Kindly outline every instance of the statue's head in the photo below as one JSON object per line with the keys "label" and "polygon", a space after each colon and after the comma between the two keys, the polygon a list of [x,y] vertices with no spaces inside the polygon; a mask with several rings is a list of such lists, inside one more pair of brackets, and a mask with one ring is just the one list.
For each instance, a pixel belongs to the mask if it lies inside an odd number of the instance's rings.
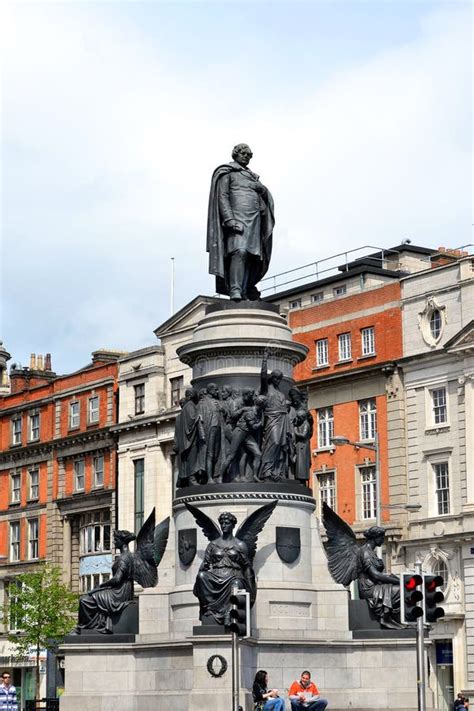
{"label": "statue's head", "polygon": [[116,548],[121,548],[123,544],[127,544],[136,539],[135,534],[127,530],[114,530],[114,543]]}
{"label": "statue's head", "polygon": [[207,394],[207,390],[206,388],[202,388],[199,390],[198,397],[199,399],[203,399]]}
{"label": "statue's head", "polygon": [[294,387],[289,390],[288,396],[289,395],[290,402],[295,406],[300,406],[303,401],[303,397],[301,392],[298,388]]}
{"label": "statue's head", "polygon": [[216,384],[214,383],[209,383],[206,388],[207,392],[211,397],[215,398],[219,398],[219,390]]}
{"label": "statue's head", "polygon": [[222,386],[221,391],[221,398],[222,400],[226,400],[231,397],[232,393],[232,388],[230,385],[226,384]]}
{"label": "statue's head", "polygon": [[220,525],[223,532],[232,531],[236,524],[237,520],[235,516],[230,512],[223,512],[218,516],[218,521]]}
{"label": "statue's head", "polygon": [[253,405],[254,403],[254,394],[255,394],[253,389],[248,387],[244,387],[242,390],[242,399],[244,404],[247,405]]}
{"label": "statue's head", "polygon": [[278,387],[283,379],[283,375],[282,371],[278,370],[273,370],[269,376],[269,380],[274,386]]}
{"label": "statue's head", "polygon": [[247,166],[253,156],[253,154],[250,148],[247,144],[243,143],[239,143],[233,148],[232,155],[233,160],[245,167]]}
{"label": "statue's head", "polygon": [[370,541],[375,541],[377,545],[382,545],[385,535],[385,529],[379,526],[372,526],[364,532],[365,538]]}
{"label": "statue's head", "polygon": [[196,390],[194,387],[190,387],[185,389],[185,401],[192,401],[196,402],[198,398],[198,395]]}

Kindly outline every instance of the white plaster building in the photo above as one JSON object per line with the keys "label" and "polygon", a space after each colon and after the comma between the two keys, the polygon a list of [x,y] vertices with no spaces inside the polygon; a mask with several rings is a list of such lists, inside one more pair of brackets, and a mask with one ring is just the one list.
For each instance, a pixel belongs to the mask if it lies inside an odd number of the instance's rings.
{"label": "white plaster building", "polygon": [[398,559],[399,569],[411,569],[416,559],[422,560],[424,572],[440,573],[445,579],[445,618],[435,624],[430,632],[431,646],[429,654],[431,671],[430,682],[436,695],[438,709],[448,709],[453,695],[462,690],[474,693],[474,355],[474,258],[465,254],[446,264],[407,276],[401,280],[404,357],[397,365],[403,369],[406,415],[407,500],[412,504],[421,504],[421,510],[407,519],[407,537],[400,546]]}

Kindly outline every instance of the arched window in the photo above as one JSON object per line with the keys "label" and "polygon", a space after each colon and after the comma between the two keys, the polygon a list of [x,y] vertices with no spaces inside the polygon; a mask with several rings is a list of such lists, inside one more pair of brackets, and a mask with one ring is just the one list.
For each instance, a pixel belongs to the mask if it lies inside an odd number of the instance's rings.
{"label": "arched window", "polygon": [[449,575],[449,571],[447,566],[444,560],[438,559],[432,561],[431,568],[431,572],[435,575],[439,575],[443,578],[444,582],[443,586],[441,588],[442,591],[445,591],[448,583]]}

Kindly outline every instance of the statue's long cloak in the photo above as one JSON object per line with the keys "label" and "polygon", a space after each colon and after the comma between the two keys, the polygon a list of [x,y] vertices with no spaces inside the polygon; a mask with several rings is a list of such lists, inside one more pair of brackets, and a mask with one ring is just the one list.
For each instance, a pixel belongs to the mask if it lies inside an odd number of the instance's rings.
{"label": "statue's long cloak", "polygon": [[[233,171],[246,170],[250,172],[248,168],[244,168],[235,162],[216,167],[212,177],[209,199],[207,237],[207,250],[209,254],[209,273],[216,276],[216,293],[229,295],[228,272],[225,265],[225,237],[219,211],[218,191],[220,178]],[[261,214],[261,243],[262,257],[259,261],[259,267],[256,282],[260,281],[268,270],[272,249],[272,235],[275,222],[273,198],[267,188],[264,197],[265,209]]]}

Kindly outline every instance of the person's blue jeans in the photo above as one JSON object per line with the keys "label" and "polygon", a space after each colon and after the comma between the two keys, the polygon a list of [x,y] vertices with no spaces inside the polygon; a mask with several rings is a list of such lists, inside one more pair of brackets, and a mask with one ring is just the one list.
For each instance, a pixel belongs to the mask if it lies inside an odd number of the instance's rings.
{"label": "person's blue jeans", "polygon": [[291,707],[292,711],[325,711],[328,701],[323,698],[319,698],[308,705],[304,705],[298,701],[291,700]]}
{"label": "person's blue jeans", "polygon": [[285,703],[283,699],[279,697],[275,698],[267,699],[264,706],[264,711],[284,711]]}
{"label": "person's blue jeans", "polygon": [[304,706],[300,701],[291,701],[291,711],[324,711],[324,710],[328,704],[328,700],[320,698],[311,702],[308,706]]}

